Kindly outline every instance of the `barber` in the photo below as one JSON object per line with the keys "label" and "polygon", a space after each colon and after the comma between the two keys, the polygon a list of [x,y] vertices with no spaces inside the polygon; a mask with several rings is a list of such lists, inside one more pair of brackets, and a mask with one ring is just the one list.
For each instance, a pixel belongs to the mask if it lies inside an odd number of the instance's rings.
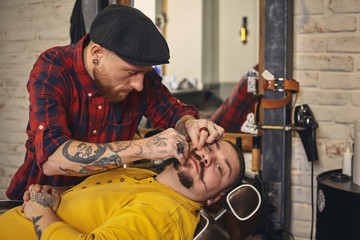
{"label": "barber", "polygon": [[[113,4],[101,11],[95,18],[88,34],[77,43],[67,46],[48,49],[40,55],[31,72],[27,86],[30,102],[29,120],[27,130],[26,154],[24,163],[15,174],[6,193],[9,199],[22,199],[25,190],[32,184],[56,186],[65,186],[77,184],[87,176],[122,166],[126,163],[139,159],[162,159],[168,157],[175,157],[183,164],[189,152],[187,141],[192,141],[194,147],[201,149],[205,143],[211,143],[223,136],[224,130],[213,122],[202,119],[198,120],[198,112],[193,106],[187,105],[172,97],[167,88],[161,83],[162,79],[151,66],[169,63],[169,50],[166,41],[151,20],[137,9],[123,5]],[[150,120],[155,128],[169,129],[155,138],[132,140],[136,130],[143,116]]]}

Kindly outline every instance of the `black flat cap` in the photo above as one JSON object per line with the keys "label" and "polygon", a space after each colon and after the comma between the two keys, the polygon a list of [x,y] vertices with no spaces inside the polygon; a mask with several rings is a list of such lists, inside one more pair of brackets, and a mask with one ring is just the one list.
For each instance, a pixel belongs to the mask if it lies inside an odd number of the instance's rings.
{"label": "black flat cap", "polygon": [[169,49],[165,39],[151,20],[139,10],[128,6],[117,4],[111,4],[98,13],[91,25],[90,30],[90,40],[115,53],[124,60],[132,64],[139,66],[150,66],[169,63]]}

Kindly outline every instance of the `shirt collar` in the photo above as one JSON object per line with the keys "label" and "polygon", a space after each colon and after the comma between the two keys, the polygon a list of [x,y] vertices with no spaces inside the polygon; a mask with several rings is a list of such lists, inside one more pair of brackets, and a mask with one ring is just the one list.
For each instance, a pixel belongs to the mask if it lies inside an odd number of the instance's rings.
{"label": "shirt collar", "polygon": [[99,89],[95,83],[95,82],[90,76],[86,70],[84,60],[84,48],[88,45],[90,41],[90,37],[88,33],[75,45],[74,58],[74,67],[76,75],[78,79],[78,80],[83,87],[88,97],[90,98],[98,94],[99,90]]}

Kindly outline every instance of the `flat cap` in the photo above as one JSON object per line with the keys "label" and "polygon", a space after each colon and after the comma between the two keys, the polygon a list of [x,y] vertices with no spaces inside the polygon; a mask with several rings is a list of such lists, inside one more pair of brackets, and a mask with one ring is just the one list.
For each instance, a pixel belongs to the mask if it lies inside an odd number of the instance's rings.
{"label": "flat cap", "polygon": [[132,64],[139,66],[152,66],[162,64],[169,63],[169,49],[165,39],[154,24],[150,18],[149,18],[139,10],[135,8],[118,4],[111,4],[98,13],[91,25],[90,30],[90,40],[115,53],[124,60]]}

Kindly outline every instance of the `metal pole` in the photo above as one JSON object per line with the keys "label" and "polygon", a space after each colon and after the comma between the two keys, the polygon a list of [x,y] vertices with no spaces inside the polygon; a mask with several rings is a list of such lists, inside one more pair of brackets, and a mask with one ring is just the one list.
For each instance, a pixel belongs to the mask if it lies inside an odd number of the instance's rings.
{"label": "metal pole", "polygon": [[[264,184],[264,189],[265,203],[264,208],[266,239],[288,239],[289,235],[285,233],[289,231],[290,219],[290,193],[291,171],[291,131],[282,128],[278,129],[263,129],[262,179]],[[264,13],[264,70],[268,70],[277,78],[292,79],[293,49],[293,0],[265,0]],[[286,107],[271,109],[264,109],[263,114],[263,124],[270,126],[280,126],[284,127],[290,124],[291,120],[291,102]],[[286,97],[286,92],[281,92],[264,90],[264,99],[280,99]]]}

